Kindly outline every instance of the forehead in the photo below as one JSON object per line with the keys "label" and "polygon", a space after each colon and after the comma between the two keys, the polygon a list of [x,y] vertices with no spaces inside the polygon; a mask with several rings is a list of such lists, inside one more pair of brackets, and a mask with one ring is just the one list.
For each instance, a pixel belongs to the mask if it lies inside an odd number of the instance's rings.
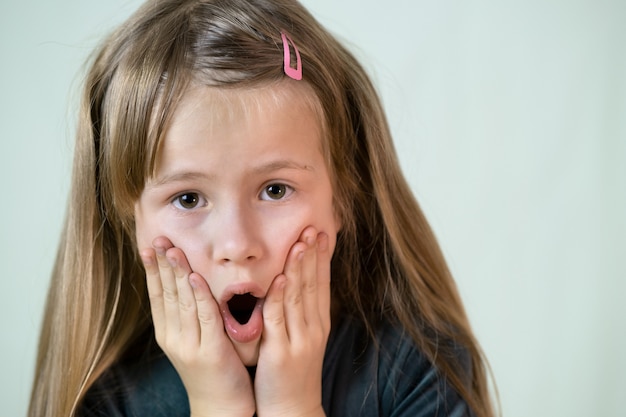
{"label": "forehead", "polygon": [[234,88],[212,87],[196,84],[192,84],[185,90],[172,115],[160,144],[154,174],[167,167],[173,158],[191,158],[199,156],[190,154],[202,150],[204,158],[217,159],[217,155],[235,157],[239,153],[248,156],[256,149],[260,152],[270,147],[281,148],[286,152],[288,148],[305,146],[323,156],[324,162],[327,161],[325,149],[324,128],[321,106],[312,90],[307,84],[290,80],[249,88]]}
{"label": "forehead", "polygon": [[317,126],[322,132],[324,124],[323,112],[315,94],[308,84],[291,80],[285,80],[277,82],[250,87],[209,87],[193,82],[184,92],[174,112],[170,127],[174,126],[197,111],[200,105],[210,109],[209,116],[213,121],[222,123],[236,121],[245,121],[260,113],[284,113],[285,117],[299,113],[307,113],[314,118]]}

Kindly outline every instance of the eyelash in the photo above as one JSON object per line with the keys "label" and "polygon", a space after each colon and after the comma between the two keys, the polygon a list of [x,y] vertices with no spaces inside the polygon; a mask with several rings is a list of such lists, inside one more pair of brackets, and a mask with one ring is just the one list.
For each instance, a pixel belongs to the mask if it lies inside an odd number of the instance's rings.
{"label": "eyelash", "polygon": [[[190,211],[198,208],[199,207],[205,207],[208,203],[205,198],[200,195],[199,193],[195,192],[184,192],[179,194],[172,199],[171,204],[177,209],[183,211]],[[182,199],[187,196],[192,196],[196,202],[192,207],[184,207],[182,203]]]}
{"label": "eyelash", "polygon": [[[261,200],[270,201],[278,201],[283,200],[289,197],[295,190],[290,186],[286,184],[280,183],[271,183],[265,186],[264,186],[259,196]],[[273,198],[268,195],[268,190],[273,187],[282,187],[282,195],[278,198]]]}
{"label": "eyelash", "polygon": [[[177,209],[183,211],[191,211],[208,205],[208,201],[200,193],[194,192],[184,192],[177,195],[171,200],[171,204]],[[264,186],[260,193],[259,198],[265,201],[279,201],[288,198],[295,190],[291,186],[281,183],[271,183],[265,186]],[[280,187],[279,193],[283,193],[278,198],[274,198],[269,195],[268,192],[272,187]],[[193,206],[189,207],[185,207],[183,201],[184,197],[192,197],[194,201]]]}

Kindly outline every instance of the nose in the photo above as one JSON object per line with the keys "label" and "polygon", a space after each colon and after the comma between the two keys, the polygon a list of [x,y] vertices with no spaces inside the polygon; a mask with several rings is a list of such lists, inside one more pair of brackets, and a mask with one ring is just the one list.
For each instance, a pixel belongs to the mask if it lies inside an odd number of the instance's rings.
{"label": "nose", "polygon": [[260,238],[260,222],[255,221],[253,210],[249,210],[241,205],[230,205],[215,211],[213,221],[211,224],[212,246],[211,250],[214,261],[220,264],[244,264],[249,263],[262,257],[263,249],[262,241]]}

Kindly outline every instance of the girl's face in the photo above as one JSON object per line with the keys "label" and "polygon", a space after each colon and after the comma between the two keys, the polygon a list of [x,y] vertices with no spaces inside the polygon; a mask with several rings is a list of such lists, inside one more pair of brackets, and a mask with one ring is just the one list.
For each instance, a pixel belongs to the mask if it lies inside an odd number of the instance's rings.
{"label": "girl's face", "polygon": [[236,323],[225,306],[235,293],[252,293],[262,300],[274,278],[283,272],[288,252],[306,227],[311,226],[329,236],[330,250],[334,250],[339,223],[333,204],[331,182],[322,151],[321,128],[315,113],[307,103],[305,94],[311,94],[303,85],[288,81],[280,84],[252,90],[223,90],[195,85],[186,92],[175,113],[160,149],[155,175],[148,180],[135,208],[136,234],[139,250],[149,248],[156,237],[164,236],[185,253],[191,269],[204,277],[222,313],[226,331],[242,361],[247,365],[256,364],[261,334],[262,320],[250,319],[247,324]]}

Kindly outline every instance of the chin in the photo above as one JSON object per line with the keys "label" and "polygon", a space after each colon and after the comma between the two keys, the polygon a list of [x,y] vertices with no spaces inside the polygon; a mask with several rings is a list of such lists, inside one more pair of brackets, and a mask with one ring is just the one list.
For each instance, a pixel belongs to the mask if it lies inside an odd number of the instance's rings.
{"label": "chin", "polygon": [[232,341],[236,352],[240,358],[243,364],[248,367],[257,365],[259,355],[260,343],[260,337],[258,340],[251,342],[243,344]]}

